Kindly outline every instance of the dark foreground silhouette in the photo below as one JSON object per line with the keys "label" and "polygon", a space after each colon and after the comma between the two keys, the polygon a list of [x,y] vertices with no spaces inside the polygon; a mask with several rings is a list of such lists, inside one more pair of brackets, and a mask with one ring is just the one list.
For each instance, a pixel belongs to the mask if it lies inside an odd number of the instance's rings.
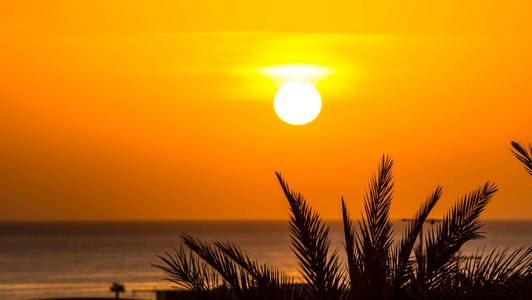
{"label": "dark foreground silhouette", "polygon": [[490,251],[478,250],[476,255],[469,257],[459,256],[459,250],[467,241],[482,238],[480,216],[498,189],[496,185],[488,182],[459,200],[430,231],[421,238],[422,228],[431,211],[442,195],[442,187],[438,186],[429,195],[409,222],[398,243],[394,244],[392,240],[392,225],[389,213],[393,192],[392,159],[384,155],[377,172],[372,176],[365,197],[361,220],[356,223],[351,219],[343,197],[341,201],[345,240],[346,264],[342,265],[337,250],[330,247],[329,228],[301,194],[292,191],[280,174],[276,174],[290,207],[290,217],[289,224],[292,249],[297,259],[301,280],[296,282],[281,270],[258,262],[249,256],[239,247],[229,242],[207,243],[183,233],[180,245],[160,256],[162,263],[155,266],[166,272],[168,279],[196,299],[316,299],[322,300],[365,299],[372,300],[403,299],[532,299],[532,247],[513,250],[494,249]]}
{"label": "dark foreground silhouette", "polygon": [[528,144],[528,150],[515,141],[511,141],[512,148],[513,146],[512,152],[517,159],[522,163],[529,174],[530,175],[532,175],[532,144]]}

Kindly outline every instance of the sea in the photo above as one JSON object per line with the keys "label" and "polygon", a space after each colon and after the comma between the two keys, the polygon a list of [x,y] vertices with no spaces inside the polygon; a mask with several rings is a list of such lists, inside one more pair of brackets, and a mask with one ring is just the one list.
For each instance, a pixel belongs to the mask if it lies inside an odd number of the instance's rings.
{"label": "sea", "polygon": [[[170,249],[179,243],[179,234],[186,233],[207,241],[232,241],[262,262],[271,264],[284,269],[288,273],[297,276],[297,263],[291,251],[288,225],[287,221],[159,221],[127,222],[117,221],[115,222],[0,222],[0,299],[35,299],[53,297],[110,297],[114,295],[108,290],[113,282],[119,282],[125,285],[125,292],[120,297],[133,297],[143,299],[155,299],[154,290],[175,288],[172,284],[165,280],[165,274],[151,265],[161,263],[156,255],[162,254],[164,249]],[[482,229],[485,233],[486,238],[467,243],[461,250],[462,255],[474,255],[477,249],[532,247],[532,220],[520,221],[486,220]],[[343,245],[343,233],[340,221],[328,221],[332,241],[331,247],[341,249]],[[394,222],[394,236],[395,240],[404,231],[406,223],[398,220]],[[433,225],[426,224],[425,233]]]}

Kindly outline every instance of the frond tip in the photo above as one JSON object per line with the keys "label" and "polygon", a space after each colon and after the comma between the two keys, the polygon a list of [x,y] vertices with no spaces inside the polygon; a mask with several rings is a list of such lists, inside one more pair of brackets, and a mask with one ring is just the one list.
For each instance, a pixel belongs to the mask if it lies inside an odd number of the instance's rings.
{"label": "frond tip", "polygon": [[513,148],[511,150],[514,156],[522,163],[529,174],[532,175],[532,144],[528,144],[528,150],[523,147],[518,143],[512,140],[511,145]]}

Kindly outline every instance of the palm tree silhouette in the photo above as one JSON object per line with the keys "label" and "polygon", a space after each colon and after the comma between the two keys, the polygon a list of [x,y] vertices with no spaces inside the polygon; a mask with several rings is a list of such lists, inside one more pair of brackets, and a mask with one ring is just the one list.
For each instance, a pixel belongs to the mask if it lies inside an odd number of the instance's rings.
{"label": "palm tree silhouette", "polygon": [[532,292],[532,253],[531,248],[489,253],[483,261],[465,257],[465,270],[457,270],[457,253],[467,241],[482,238],[480,216],[498,189],[496,185],[488,182],[460,199],[428,233],[421,239],[422,226],[426,222],[431,211],[442,195],[443,188],[437,185],[410,220],[397,245],[392,242],[392,223],[390,217],[390,207],[393,195],[393,159],[383,155],[377,172],[371,177],[368,189],[364,196],[364,207],[361,220],[355,223],[350,217],[345,200],[341,199],[345,247],[347,262],[343,267],[337,249],[331,249],[328,226],[300,193],[292,191],[279,172],[275,172],[290,208],[289,228],[292,247],[303,283],[297,284],[281,270],[258,262],[247,255],[244,250],[229,242],[206,243],[186,234],[181,235],[182,244],[172,253],[166,252],[159,257],[164,264],[154,266],[160,268],[170,276],[166,279],[180,287],[196,292],[203,299],[300,299],[332,300],[363,299],[379,300],[390,299],[441,299],[445,296],[463,300],[480,293],[473,288],[494,291],[499,296],[510,289],[509,279],[520,279],[527,290]]}
{"label": "palm tree silhouette", "polygon": [[119,299],[119,293],[124,292],[125,292],[125,288],[123,284],[115,282],[113,282],[111,288],[110,286],[110,291],[115,293],[115,299]]}

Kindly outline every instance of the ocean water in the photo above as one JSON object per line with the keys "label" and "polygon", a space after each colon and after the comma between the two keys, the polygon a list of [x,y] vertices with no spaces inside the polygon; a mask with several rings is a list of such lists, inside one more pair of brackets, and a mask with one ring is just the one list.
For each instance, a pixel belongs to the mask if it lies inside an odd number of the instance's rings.
{"label": "ocean water", "polygon": [[[177,222],[0,222],[0,299],[31,299],[47,297],[90,296],[112,296],[108,289],[112,282],[117,281],[125,284],[126,292],[123,296],[154,299],[153,289],[168,289],[172,286],[164,280],[164,274],[149,264],[159,262],[155,255],[176,244],[180,233],[185,232],[206,240],[233,241],[239,245],[262,262],[270,263],[283,268],[289,273],[297,275],[297,264],[291,252],[287,221],[267,221]],[[466,244],[462,251],[464,255],[473,254],[477,247],[491,247],[512,248],[532,246],[532,221],[485,221],[486,238]],[[330,221],[332,246],[340,249],[343,245],[343,235],[340,221]],[[400,233],[404,230],[405,222],[394,221],[395,232]]]}

